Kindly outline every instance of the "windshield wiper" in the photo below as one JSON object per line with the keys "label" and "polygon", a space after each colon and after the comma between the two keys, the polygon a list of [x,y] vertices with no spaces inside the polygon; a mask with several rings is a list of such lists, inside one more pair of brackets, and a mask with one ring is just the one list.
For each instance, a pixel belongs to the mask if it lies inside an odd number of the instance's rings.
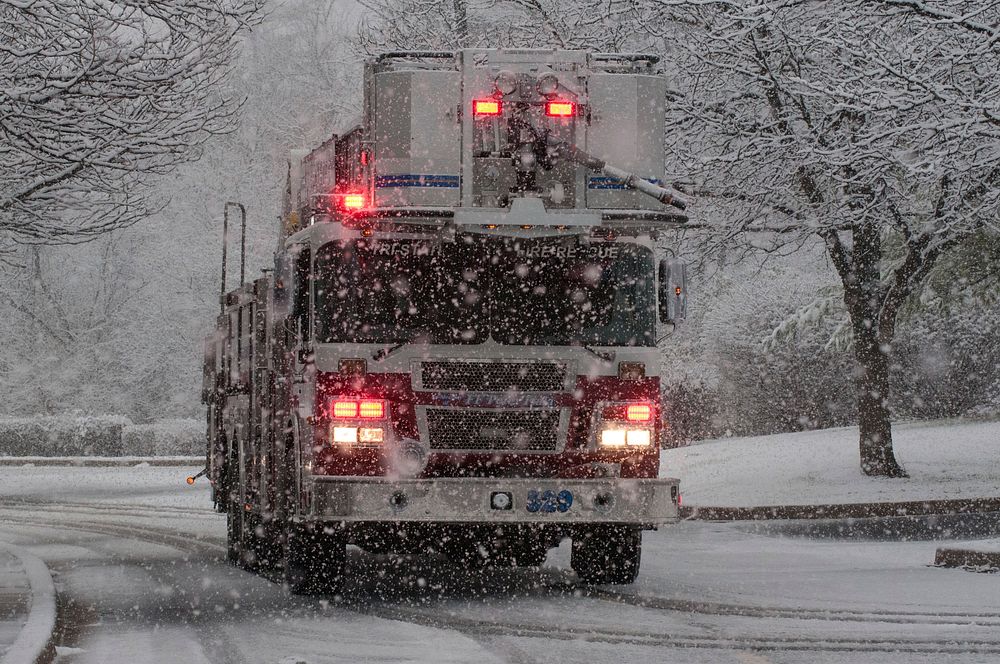
{"label": "windshield wiper", "polygon": [[613,351],[605,352],[599,351],[587,344],[579,340],[575,340],[574,346],[581,347],[600,359],[609,362],[613,361],[615,356]]}
{"label": "windshield wiper", "polygon": [[402,340],[395,344],[378,350],[371,356],[374,361],[380,361],[385,359],[390,355],[407,345],[411,343],[421,335],[423,331],[413,331]]}

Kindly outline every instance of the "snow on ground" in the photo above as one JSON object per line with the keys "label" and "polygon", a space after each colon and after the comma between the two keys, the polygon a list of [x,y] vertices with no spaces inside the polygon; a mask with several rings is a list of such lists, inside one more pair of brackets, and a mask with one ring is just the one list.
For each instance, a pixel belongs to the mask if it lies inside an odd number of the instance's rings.
{"label": "snow on ground", "polygon": [[[56,664],[124,661],[158,664],[169,661],[239,661],[251,664],[353,662],[511,661],[733,663],[909,664],[939,662],[983,664],[997,660],[997,600],[1000,576],[931,567],[936,549],[949,541],[851,541],[788,536],[753,523],[686,522],[644,534],[642,571],[636,584],[595,591],[573,585],[567,541],[550,554],[543,570],[465,570],[446,561],[419,557],[392,558],[351,551],[345,601],[290,597],[277,585],[224,564],[225,517],[211,510],[206,483],[184,484],[187,468],[155,467],[92,468],[0,466],[0,539],[29,549],[51,566],[64,596],[95,613],[80,616],[84,629],[65,645]],[[718,464],[754,466],[755,445],[737,445]],[[691,447],[688,452],[728,446],[734,440]],[[967,425],[924,427],[952,433]],[[819,492],[818,481],[794,485]]]}
{"label": "snow on ground", "polygon": [[909,501],[942,499],[1000,497],[1000,422],[937,421],[902,423],[894,425],[893,436],[897,458],[911,475],[908,479],[884,479],[864,477],[859,470],[858,429],[851,427],[758,437],[711,440],[680,448],[665,450],[661,456],[661,475],[681,478],[682,494],[687,505],[732,507]]}

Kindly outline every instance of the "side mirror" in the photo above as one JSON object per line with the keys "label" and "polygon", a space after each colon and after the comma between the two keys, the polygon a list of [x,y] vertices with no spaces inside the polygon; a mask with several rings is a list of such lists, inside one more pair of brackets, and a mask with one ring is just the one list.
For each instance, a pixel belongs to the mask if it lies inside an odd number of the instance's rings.
{"label": "side mirror", "polygon": [[275,254],[274,282],[273,286],[272,315],[275,321],[283,320],[289,316],[293,299],[293,279],[290,256],[286,253],[282,252]]}
{"label": "side mirror", "polygon": [[686,316],[687,293],[686,282],[686,264],[680,259],[673,258],[660,260],[658,272],[658,312],[660,322],[675,324],[682,322]]}

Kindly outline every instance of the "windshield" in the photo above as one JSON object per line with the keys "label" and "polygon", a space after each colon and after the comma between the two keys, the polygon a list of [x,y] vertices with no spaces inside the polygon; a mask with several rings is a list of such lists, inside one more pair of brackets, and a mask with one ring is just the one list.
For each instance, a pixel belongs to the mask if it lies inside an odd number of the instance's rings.
{"label": "windshield", "polygon": [[323,245],[317,253],[314,268],[317,337],[320,342],[362,342],[393,343],[423,337],[434,343],[480,344],[490,337],[504,345],[563,345],[579,343],[614,346],[648,346],[654,343],[653,253],[645,247],[627,243],[581,241],[578,237],[551,239],[520,239],[465,235],[450,243],[421,240],[361,240]]}

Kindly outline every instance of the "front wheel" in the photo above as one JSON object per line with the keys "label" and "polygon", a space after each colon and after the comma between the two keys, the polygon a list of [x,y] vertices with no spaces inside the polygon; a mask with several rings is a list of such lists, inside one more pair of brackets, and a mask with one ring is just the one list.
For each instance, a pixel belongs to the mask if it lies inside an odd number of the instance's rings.
{"label": "front wheel", "polygon": [[641,530],[622,526],[591,528],[572,540],[571,567],[584,582],[592,584],[632,584],[638,576],[641,560]]}

